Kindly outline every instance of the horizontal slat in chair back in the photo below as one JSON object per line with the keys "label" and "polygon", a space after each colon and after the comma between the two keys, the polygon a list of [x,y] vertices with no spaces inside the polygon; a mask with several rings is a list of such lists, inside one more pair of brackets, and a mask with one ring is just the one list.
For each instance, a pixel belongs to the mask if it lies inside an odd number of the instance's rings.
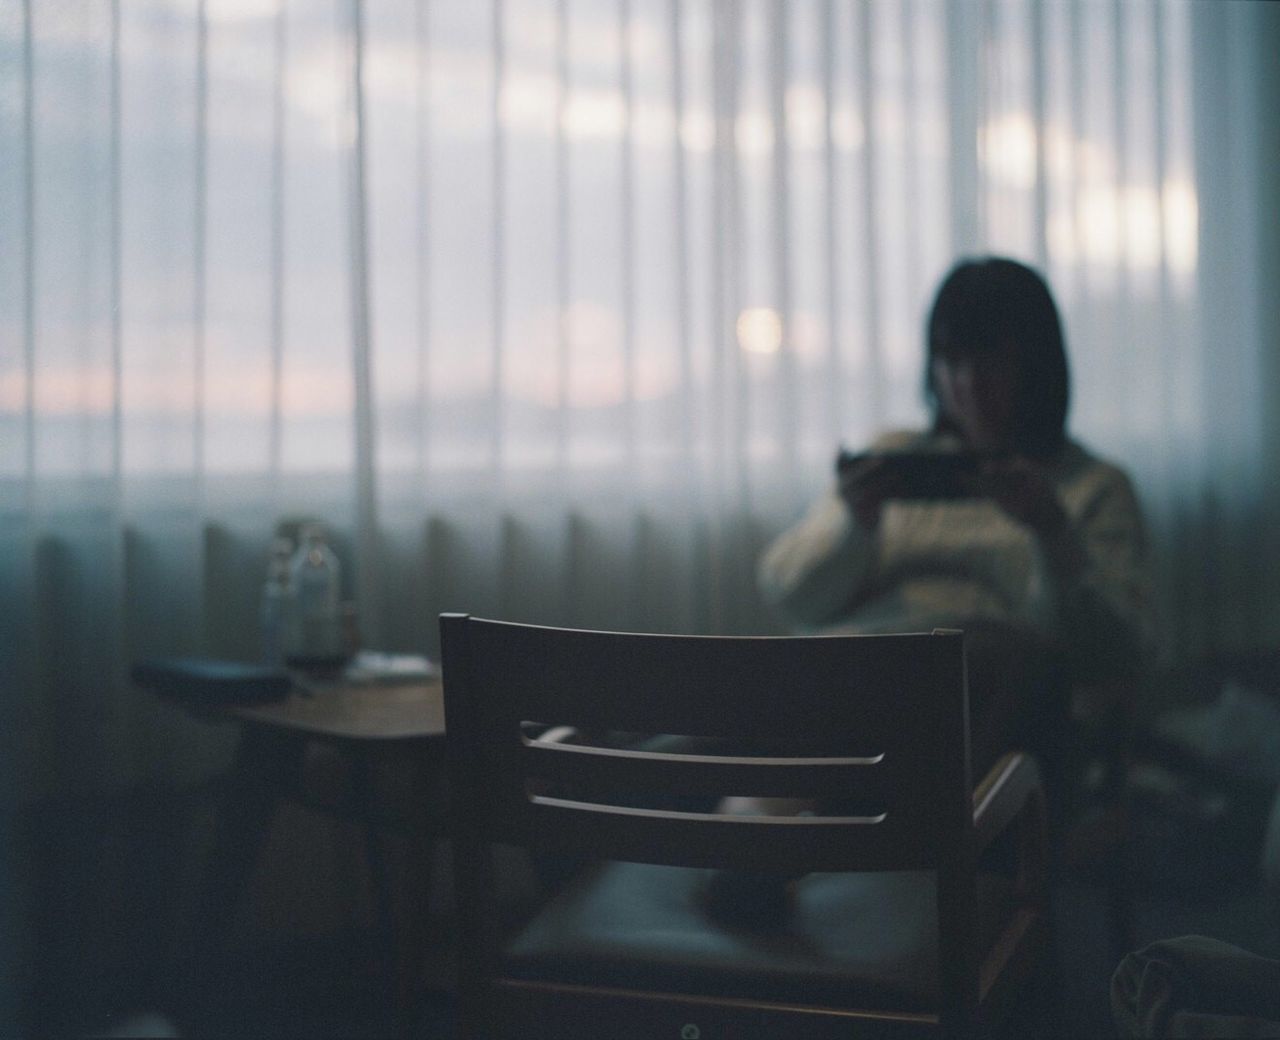
{"label": "horizontal slat in chair back", "polygon": [[[456,768],[457,827],[470,837],[582,852],[606,858],[695,866],[742,866],[782,870],[912,869],[937,866],[941,849],[954,848],[968,813],[963,642],[959,634],[796,638],[669,636],[550,629],[448,616],[442,619],[447,733]],[[688,754],[559,743],[537,737],[544,726],[570,726],[589,734],[613,731],[694,738],[732,751]],[[734,816],[669,808],[673,796],[713,801],[722,796],[801,798],[828,805],[817,816]]]}

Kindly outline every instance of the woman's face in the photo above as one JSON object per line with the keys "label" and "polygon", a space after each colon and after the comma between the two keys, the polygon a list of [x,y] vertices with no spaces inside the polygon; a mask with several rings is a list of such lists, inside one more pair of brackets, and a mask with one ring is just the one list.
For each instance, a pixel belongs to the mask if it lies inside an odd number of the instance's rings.
{"label": "woman's face", "polygon": [[1019,375],[1018,354],[1011,343],[1005,342],[982,352],[950,356],[944,352],[936,355],[932,363],[932,381],[942,413],[970,448],[977,450],[1006,450],[1014,448],[1016,399]]}

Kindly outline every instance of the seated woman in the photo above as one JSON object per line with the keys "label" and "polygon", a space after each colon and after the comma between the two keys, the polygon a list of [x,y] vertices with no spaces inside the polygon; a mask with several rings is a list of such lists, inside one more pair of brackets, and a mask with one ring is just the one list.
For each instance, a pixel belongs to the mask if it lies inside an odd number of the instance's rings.
{"label": "seated woman", "polygon": [[[757,575],[765,599],[800,632],[863,633],[959,628],[967,632],[974,782],[1012,745],[1042,750],[1052,721],[1064,717],[1063,680],[1130,674],[1152,647],[1154,637],[1142,518],[1131,483],[1122,470],[1096,457],[1065,434],[1070,379],[1059,314],[1047,286],[1033,270],[1010,259],[988,258],[959,262],[940,287],[928,318],[924,385],[934,418],[928,431],[887,433],[865,455],[839,458],[834,487],[766,550]],[[930,467],[934,484],[913,458],[924,453],[950,454],[957,468]]]}
{"label": "seated woman", "polygon": [[[969,676],[972,776],[977,783],[1004,753],[1017,747],[1039,753],[1052,791],[1069,681],[1131,674],[1153,647],[1154,635],[1141,511],[1128,476],[1066,436],[1070,378],[1058,311],[1046,284],[1032,269],[1006,258],[985,258],[960,262],[943,281],[928,317],[924,387],[934,417],[926,431],[886,433],[862,455],[838,454],[834,484],[799,523],[770,545],[759,563],[758,580],[764,599],[798,631],[818,634],[920,632],[938,627],[964,629]],[[709,910],[728,924],[773,926],[787,907],[786,879],[734,871],[714,875],[708,892]],[[793,800],[734,798],[721,805],[722,811],[796,813],[806,806]]]}

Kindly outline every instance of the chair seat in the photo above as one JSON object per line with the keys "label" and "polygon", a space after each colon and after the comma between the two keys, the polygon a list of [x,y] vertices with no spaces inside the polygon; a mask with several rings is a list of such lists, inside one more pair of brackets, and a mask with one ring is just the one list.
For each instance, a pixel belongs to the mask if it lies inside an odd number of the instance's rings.
{"label": "chair seat", "polygon": [[[776,931],[737,930],[712,922],[702,905],[711,870],[608,862],[580,877],[557,896],[505,950],[504,972],[512,977],[735,998],[906,1011],[932,1011],[938,1009],[936,879],[932,872],[809,874],[795,885],[794,910]],[[1013,884],[1001,875],[977,874],[979,949],[988,950],[1014,905]]]}

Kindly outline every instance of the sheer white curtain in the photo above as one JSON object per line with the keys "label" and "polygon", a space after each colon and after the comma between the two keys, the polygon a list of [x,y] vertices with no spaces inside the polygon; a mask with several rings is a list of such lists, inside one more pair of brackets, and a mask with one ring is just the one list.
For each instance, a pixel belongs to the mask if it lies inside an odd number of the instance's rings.
{"label": "sheer white curtain", "polygon": [[5,757],[25,795],[202,772],[226,755],[225,739],[142,697],[126,683],[129,661],[153,653],[257,654],[257,594],[274,521],[305,512],[332,522],[368,643],[433,651],[439,610],[600,627],[731,632],[773,630],[753,595],[755,555],[825,482],[837,442],[859,445],[883,427],[921,424],[921,325],[931,290],[958,254],[1011,253],[1044,269],[1063,306],[1074,373],[1073,432],[1134,471],[1152,522],[1161,604],[1178,654],[1275,640],[1279,628],[1274,520],[1279,374],[1265,298],[1275,252],[1274,89],[1266,42],[1278,38],[1268,5],[1034,0],[490,0],[0,0],[0,669]]}

